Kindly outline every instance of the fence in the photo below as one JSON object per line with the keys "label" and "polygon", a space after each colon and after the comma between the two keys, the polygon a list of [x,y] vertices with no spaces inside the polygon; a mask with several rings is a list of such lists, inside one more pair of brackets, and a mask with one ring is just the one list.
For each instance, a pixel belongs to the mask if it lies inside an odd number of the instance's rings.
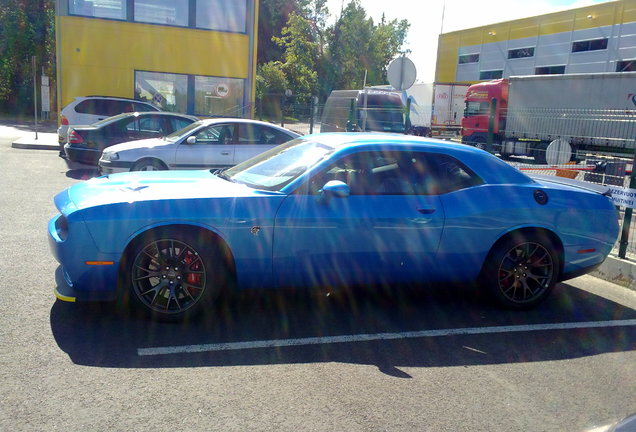
{"label": "fence", "polygon": [[320,132],[320,121],[324,105],[318,104],[315,98],[303,98],[287,97],[284,95],[275,94],[277,95],[266,95],[256,100],[255,111],[255,118],[273,123],[278,124],[302,135]]}

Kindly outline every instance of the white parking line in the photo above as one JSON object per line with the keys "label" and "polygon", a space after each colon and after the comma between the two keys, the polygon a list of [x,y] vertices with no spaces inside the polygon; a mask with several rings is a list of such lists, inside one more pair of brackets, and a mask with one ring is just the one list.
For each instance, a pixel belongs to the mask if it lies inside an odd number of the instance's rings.
{"label": "white parking line", "polygon": [[481,327],[416,331],[408,332],[348,335],[289,339],[281,339],[240,342],[160,347],[146,348],[137,348],[138,356],[145,356],[237,350],[264,348],[298,346],[372,341],[460,335],[468,335],[555,330],[602,328],[636,326],[636,319],[625,320],[582,322],[505,326]]}

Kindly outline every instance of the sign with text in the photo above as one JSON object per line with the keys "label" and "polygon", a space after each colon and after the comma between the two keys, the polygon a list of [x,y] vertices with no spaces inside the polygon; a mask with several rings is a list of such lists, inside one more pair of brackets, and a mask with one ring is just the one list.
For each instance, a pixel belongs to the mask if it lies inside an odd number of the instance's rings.
{"label": "sign with text", "polygon": [[617,187],[609,187],[612,194],[611,200],[615,205],[620,206],[627,208],[636,208],[636,189],[625,188]]}

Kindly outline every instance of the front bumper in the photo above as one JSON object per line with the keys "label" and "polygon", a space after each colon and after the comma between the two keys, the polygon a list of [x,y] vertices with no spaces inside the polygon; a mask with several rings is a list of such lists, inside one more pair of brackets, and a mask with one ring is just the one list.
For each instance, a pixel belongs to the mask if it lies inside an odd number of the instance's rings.
{"label": "front bumper", "polygon": [[119,257],[98,251],[85,226],[78,227],[81,223],[76,223],[68,236],[62,240],[56,228],[56,220],[63,216],[59,214],[48,222],[48,239],[51,252],[60,265],[55,273],[56,287],[54,291],[57,298],[63,301],[71,302],[80,301],[107,301],[116,299],[119,268]]}
{"label": "front bumper", "polygon": [[131,171],[134,162],[120,161],[105,161],[100,158],[99,163],[100,174],[110,174],[123,172],[127,172]]}

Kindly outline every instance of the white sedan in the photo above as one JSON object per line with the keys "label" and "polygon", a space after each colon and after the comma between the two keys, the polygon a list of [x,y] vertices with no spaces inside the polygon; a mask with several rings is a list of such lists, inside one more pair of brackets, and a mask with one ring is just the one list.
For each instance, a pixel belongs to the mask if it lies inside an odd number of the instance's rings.
{"label": "white sedan", "polygon": [[199,121],[162,138],[156,138],[123,143],[106,148],[98,162],[102,174],[130,171],[142,171],[176,169],[224,168],[235,165],[269,149],[300,136],[299,134],[269,123],[246,119],[236,119],[218,118]]}

